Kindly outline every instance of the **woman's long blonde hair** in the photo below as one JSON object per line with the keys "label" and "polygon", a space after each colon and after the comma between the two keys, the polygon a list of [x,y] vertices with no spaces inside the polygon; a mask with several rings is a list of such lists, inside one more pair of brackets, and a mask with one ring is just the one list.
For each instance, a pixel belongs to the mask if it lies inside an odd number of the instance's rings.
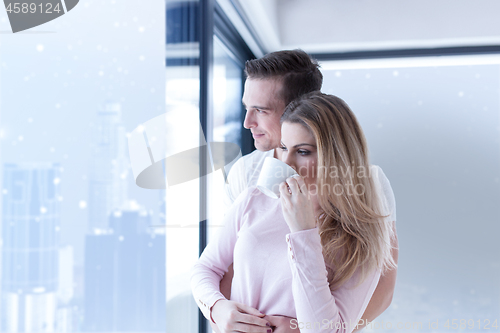
{"label": "woman's long blonde hair", "polygon": [[359,267],[361,275],[358,283],[361,283],[369,272],[377,268],[383,271],[397,267],[391,255],[391,239],[395,237],[391,221],[387,221],[388,215],[383,215],[382,194],[377,191],[370,167],[366,140],[362,130],[354,114],[343,100],[335,96],[314,92],[303,96],[288,105],[280,121],[304,125],[315,137],[318,152],[317,169],[317,190],[319,202],[323,212],[317,220],[325,261],[334,273],[328,275],[331,291],[336,289],[350,279]]}

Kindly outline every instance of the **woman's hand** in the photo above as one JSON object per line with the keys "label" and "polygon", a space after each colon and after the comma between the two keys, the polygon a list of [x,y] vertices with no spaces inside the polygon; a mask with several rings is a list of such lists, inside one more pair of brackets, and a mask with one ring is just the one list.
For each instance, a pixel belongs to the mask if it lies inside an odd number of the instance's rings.
{"label": "woman's hand", "polygon": [[212,317],[221,333],[238,332],[261,333],[268,333],[272,332],[271,328],[271,324],[268,320],[264,319],[265,315],[261,313],[256,309],[247,305],[228,300],[219,300],[212,306],[211,313]]}
{"label": "woman's hand", "polygon": [[[299,333],[298,325],[292,325],[290,321],[294,319],[296,319],[295,318],[284,316],[273,316],[267,315],[263,318],[270,322],[271,326],[274,330],[273,329],[273,333]],[[291,328],[295,326],[297,328]]]}
{"label": "woman's hand", "polygon": [[281,183],[279,188],[280,192],[280,199],[285,220],[290,228],[291,232],[315,228],[316,224],[316,220],[312,203],[309,197],[307,187],[302,177],[298,176],[286,178],[286,182]]}

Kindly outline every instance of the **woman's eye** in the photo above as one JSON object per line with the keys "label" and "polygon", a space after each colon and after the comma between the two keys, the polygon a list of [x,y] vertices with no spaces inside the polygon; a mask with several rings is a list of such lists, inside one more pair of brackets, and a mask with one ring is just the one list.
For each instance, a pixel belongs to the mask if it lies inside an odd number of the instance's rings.
{"label": "woman's eye", "polygon": [[309,155],[310,152],[306,150],[298,150],[297,152],[301,155],[303,156],[308,155]]}
{"label": "woman's eye", "polygon": [[285,151],[288,149],[284,146],[280,146],[279,148],[284,151]]}

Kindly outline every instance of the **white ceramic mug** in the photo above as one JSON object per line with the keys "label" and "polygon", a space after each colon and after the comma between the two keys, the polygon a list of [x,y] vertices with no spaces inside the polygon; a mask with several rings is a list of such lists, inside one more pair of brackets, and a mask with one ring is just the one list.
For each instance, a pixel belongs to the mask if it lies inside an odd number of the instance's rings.
{"label": "white ceramic mug", "polygon": [[261,171],[257,183],[257,187],[260,191],[268,196],[276,199],[279,198],[280,193],[279,190],[279,184],[283,182],[288,178],[299,174],[291,167],[278,159],[271,157],[266,157]]}

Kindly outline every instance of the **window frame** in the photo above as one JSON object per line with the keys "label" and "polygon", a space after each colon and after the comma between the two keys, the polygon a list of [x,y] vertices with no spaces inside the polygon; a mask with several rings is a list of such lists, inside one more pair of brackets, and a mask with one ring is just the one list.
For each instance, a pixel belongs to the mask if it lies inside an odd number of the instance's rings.
{"label": "window frame", "polygon": [[[243,68],[246,61],[255,58],[255,56],[224,12],[220,5],[214,0],[200,0],[192,3],[193,7],[187,8],[189,19],[184,28],[195,34],[195,36],[190,36],[190,42],[199,42],[199,56],[194,58],[166,58],[165,65],[170,66],[174,65],[199,66],[199,114],[200,124],[208,142],[212,139],[206,135],[210,133],[208,129],[210,118],[213,114],[213,98],[212,87],[214,59],[213,54],[214,47],[213,42],[214,36],[218,37],[231,54],[234,60]],[[206,216],[208,186],[207,181],[204,176],[200,181],[200,195],[199,199],[200,209],[200,217]],[[199,256],[207,245],[207,221],[200,218],[199,231]],[[243,154],[251,152],[254,148],[251,133],[241,129],[242,145],[241,149]],[[198,333],[206,333],[209,329],[208,321],[204,317],[200,310],[198,310]],[[200,174],[207,174],[207,158],[205,151],[200,149]],[[242,104],[240,113],[242,123],[245,115],[244,109]],[[200,138],[200,142],[205,138]]]}

